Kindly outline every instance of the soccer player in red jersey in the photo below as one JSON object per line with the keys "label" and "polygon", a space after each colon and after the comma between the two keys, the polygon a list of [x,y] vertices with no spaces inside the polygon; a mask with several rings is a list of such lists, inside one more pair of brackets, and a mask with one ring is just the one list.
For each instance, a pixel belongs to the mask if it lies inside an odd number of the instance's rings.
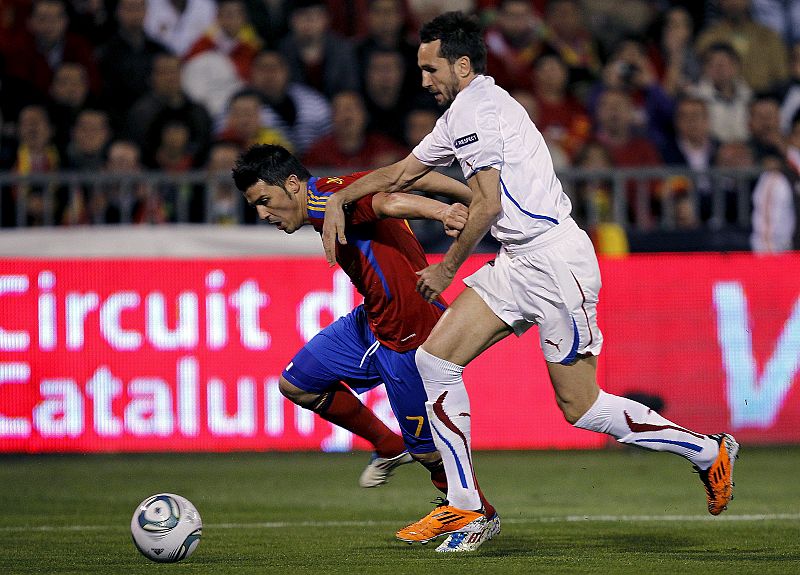
{"label": "soccer player in red jersey", "polygon": [[[450,205],[413,194],[388,194],[377,191],[349,205],[346,212],[348,244],[337,246],[336,260],[365,300],[350,313],[338,319],[310,340],[290,361],[280,377],[280,390],[289,399],[374,444],[375,457],[360,478],[363,487],[379,486],[398,465],[417,460],[430,471],[433,484],[446,493],[446,474],[432,437],[425,406],[427,398],[415,361],[415,354],[445,310],[446,302],[439,296],[428,301],[416,290],[417,272],[428,266],[424,252],[404,218],[423,218],[441,220],[448,235],[457,236],[466,221],[467,209],[461,204]],[[234,183],[262,219],[290,234],[308,223],[321,233],[328,198],[370,172],[331,177],[312,177],[303,165],[282,146],[257,145],[242,153],[233,170]],[[342,384],[360,393],[383,383],[402,433],[402,439],[390,430]],[[500,523],[495,509],[480,494],[486,519],[484,527],[469,542],[459,533],[449,535],[437,551],[466,551],[499,533]],[[448,195],[469,204],[470,192],[462,183],[432,171],[413,183],[417,190]]]}

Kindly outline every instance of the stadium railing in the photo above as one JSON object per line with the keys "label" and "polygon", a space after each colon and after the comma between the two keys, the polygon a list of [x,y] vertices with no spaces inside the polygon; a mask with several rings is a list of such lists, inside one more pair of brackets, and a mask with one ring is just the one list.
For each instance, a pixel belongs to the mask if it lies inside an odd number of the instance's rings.
{"label": "stadium railing", "polygon": [[[186,173],[142,172],[124,174],[96,172],[60,172],[25,175],[0,172],[0,221],[3,227],[54,226],[66,224],[193,223],[213,223],[238,224],[255,222],[255,212],[249,210],[226,172],[191,171]],[[760,170],[750,168],[695,171],[688,169],[659,167],[592,170],[572,168],[558,171],[559,179],[573,203],[573,216],[590,230],[603,223],[617,224],[633,238],[670,234],[685,237],[699,233],[705,239],[726,230],[734,234],[728,249],[738,249],[750,227],[751,209],[750,195]],[[460,171],[450,167],[447,174],[462,180]],[[314,169],[312,173],[337,173],[342,171]]]}

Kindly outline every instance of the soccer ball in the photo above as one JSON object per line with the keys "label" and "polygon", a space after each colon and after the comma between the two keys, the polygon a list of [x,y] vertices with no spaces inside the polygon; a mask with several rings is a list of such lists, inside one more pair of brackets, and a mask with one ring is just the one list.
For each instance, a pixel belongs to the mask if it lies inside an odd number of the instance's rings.
{"label": "soccer ball", "polygon": [[131,521],[131,532],[134,544],[139,551],[148,558],[157,562],[176,562],[189,557],[198,546],[202,532],[202,523],[200,515],[192,503],[182,496],[169,493],[162,493],[148,497],[136,508]]}

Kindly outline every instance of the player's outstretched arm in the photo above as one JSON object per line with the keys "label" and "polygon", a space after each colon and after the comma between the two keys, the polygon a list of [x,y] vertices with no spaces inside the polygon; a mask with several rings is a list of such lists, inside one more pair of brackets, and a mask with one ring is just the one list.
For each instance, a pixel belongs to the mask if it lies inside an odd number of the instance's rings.
{"label": "player's outstretched arm", "polygon": [[440,263],[432,265],[416,273],[420,276],[416,288],[428,301],[432,301],[450,285],[457,271],[497,219],[501,212],[501,202],[499,186],[499,170],[492,168],[487,168],[476,173],[468,182],[473,194],[469,210],[469,216],[464,228],[450,247]]}
{"label": "player's outstretched arm", "polygon": [[463,204],[455,203],[451,205],[426,197],[405,193],[377,193],[372,198],[372,206],[377,216],[384,218],[389,217],[407,219],[427,219],[440,221],[444,226],[446,234],[452,237],[457,237],[466,224],[468,216],[468,210]]}
{"label": "player's outstretched arm", "polygon": [[330,266],[335,265],[335,246],[337,241],[342,244],[346,244],[344,215],[342,209],[344,204],[352,202],[376,191],[387,192],[395,192],[413,188],[415,183],[423,176],[433,169],[421,163],[410,153],[406,158],[394,164],[376,170],[357,180],[353,184],[331,196],[327,201],[322,234],[322,239],[326,258]]}

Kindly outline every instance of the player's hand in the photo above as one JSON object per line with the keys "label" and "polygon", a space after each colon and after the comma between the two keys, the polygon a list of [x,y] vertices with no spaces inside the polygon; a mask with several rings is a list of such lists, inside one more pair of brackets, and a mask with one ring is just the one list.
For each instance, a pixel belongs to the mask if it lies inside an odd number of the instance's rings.
{"label": "player's hand", "polygon": [[448,273],[441,263],[436,263],[416,273],[419,277],[416,287],[417,291],[429,302],[434,300],[449,286],[453,279],[453,275]]}
{"label": "player's hand", "polygon": [[454,203],[445,209],[442,221],[446,235],[457,238],[461,231],[465,227],[468,216],[468,208],[460,203]]}
{"label": "player's hand", "polygon": [[323,225],[322,238],[325,256],[329,266],[334,266],[336,262],[336,243],[344,244],[348,243],[345,236],[345,222],[343,208],[343,202],[337,194],[332,194],[327,200]]}

